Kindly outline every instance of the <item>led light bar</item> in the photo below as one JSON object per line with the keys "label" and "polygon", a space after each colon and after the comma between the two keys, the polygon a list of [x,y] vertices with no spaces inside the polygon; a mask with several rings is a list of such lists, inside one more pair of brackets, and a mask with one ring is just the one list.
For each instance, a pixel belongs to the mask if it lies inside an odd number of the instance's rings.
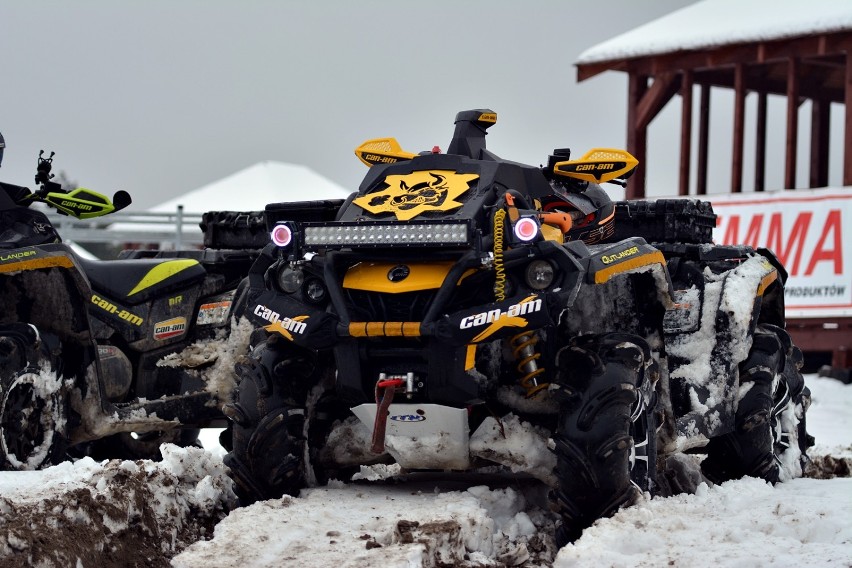
{"label": "led light bar", "polygon": [[304,246],[309,249],[328,248],[412,247],[416,246],[439,247],[457,247],[467,245],[470,241],[470,227],[468,221],[449,221],[431,222],[408,221],[404,222],[359,222],[355,223],[337,222],[330,224],[305,224],[304,229]]}

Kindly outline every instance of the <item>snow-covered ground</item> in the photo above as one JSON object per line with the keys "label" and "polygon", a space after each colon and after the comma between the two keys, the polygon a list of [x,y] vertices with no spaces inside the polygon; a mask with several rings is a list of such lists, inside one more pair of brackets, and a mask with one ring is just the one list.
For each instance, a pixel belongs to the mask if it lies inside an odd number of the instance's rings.
{"label": "snow-covered ground", "polygon": [[284,566],[314,567],[523,566],[852,566],[851,477],[831,477],[833,472],[848,476],[852,455],[852,386],[812,375],[806,377],[814,396],[807,427],[817,440],[811,474],[826,478],[802,478],[773,487],[757,479],[745,479],[716,486],[701,485],[694,495],[649,499],[595,524],[575,543],[556,552],[548,535],[554,519],[546,509],[546,495],[537,483],[498,483],[420,477],[400,483],[338,483],[306,491],[299,497],[268,501],[244,508],[234,508],[235,500],[221,460],[221,447],[208,450],[167,447],[161,463],[79,460],[37,472],[3,472],[0,477],[0,566],[114,566],[239,567]]}

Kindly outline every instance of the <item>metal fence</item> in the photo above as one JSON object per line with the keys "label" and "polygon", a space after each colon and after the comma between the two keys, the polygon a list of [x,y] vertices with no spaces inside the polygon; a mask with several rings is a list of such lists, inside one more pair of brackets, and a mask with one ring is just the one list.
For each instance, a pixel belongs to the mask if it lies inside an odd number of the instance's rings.
{"label": "metal fence", "polygon": [[180,205],[175,212],[165,213],[137,212],[139,213],[120,212],[88,220],[81,220],[51,212],[45,212],[63,240],[84,243],[102,243],[119,245],[140,244],[154,244],[163,249],[178,249],[188,246],[203,244],[203,235],[199,225],[203,213],[186,213]]}

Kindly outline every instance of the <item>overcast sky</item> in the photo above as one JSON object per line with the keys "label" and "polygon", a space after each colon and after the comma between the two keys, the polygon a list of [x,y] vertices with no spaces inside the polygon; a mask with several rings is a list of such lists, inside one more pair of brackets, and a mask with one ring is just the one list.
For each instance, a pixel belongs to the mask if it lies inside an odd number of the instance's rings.
{"label": "overcast sky", "polygon": [[[554,147],[571,147],[577,157],[592,146],[625,146],[627,75],[609,72],[578,84],[574,62],[584,49],[693,2],[689,0],[527,1],[434,0],[427,2],[365,0],[298,2],[246,0],[166,1],[79,0],[75,2],[0,0],[0,127],[8,146],[0,174],[2,181],[31,186],[38,149],[56,151],[55,167],[83,186],[105,193],[125,188],[134,198],[133,209],[144,209],[267,159],[302,164],[354,191],[366,171],[352,150],[368,137],[393,136],[410,152],[448,145],[457,111],[487,107],[498,113],[498,124],[489,130],[488,148],[505,158],[540,165]],[[669,187],[676,193],[676,140],[663,151],[671,153],[672,165],[649,172],[649,187]]]}

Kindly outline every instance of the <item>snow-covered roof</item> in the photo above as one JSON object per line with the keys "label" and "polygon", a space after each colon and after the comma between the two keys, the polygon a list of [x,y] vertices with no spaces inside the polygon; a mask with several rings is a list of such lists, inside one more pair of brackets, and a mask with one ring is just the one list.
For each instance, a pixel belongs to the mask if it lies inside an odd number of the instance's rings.
{"label": "snow-covered roof", "polygon": [[691,50],[706,49],[725,45],[775,40],[824,33],[852,30],[852,2],[844,0],[704,0],[683,8],[587,49],[577,58],[576,65],[583,65]]}
{"label": "snow-covered roof", "polygon": [[204,212],[213,210],[256,211],[264,210],[266,204],[288,201],[327,199],[345,199],[351,191],[322,176],[306,166],[274,161],[262,161],[231,175],[169,200],[149,209],[150,212],[174,212],[178,205],[182,205],[185,212]]}

